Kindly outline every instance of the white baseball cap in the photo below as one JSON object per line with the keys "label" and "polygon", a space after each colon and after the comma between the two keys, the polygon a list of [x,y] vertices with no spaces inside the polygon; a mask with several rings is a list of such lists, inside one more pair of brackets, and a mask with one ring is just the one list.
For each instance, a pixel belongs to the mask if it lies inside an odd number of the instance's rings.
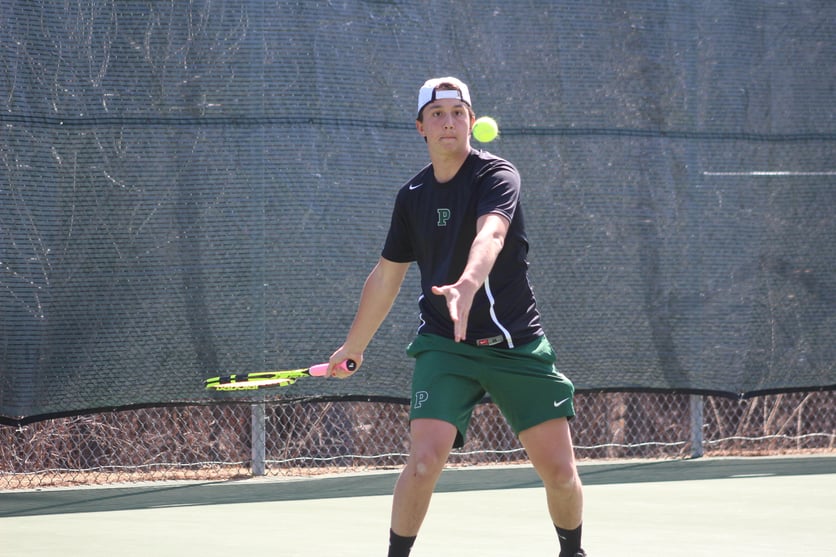
{"label": "white baseball cap", "polygon": [[[418,110],[417,115],[420,116],[422,109],[429,103],[435,100],[448,98],[459,99],[468,105],[472,107],[468,86],[460,80],[454,77],[443,77],[430,79],[426,81],[419,91],[418,102]],[[450,84],[458,90],[436,90],[442,84]]]}

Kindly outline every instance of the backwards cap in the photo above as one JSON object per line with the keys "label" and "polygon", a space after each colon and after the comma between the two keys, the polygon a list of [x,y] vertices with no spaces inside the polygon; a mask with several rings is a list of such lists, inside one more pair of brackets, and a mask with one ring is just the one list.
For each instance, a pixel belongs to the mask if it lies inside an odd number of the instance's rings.
{"label": "backwards cap", "polygon": [[[459,99],[468,105],[472,107],[469,90],[466,84],[454,77],[443,77],[430,79],[426,81],[419,91],[418,102],[418,110],[417,115],[420,116],[422,109],[429,103],[438,99],[443,99],[448,98]],[[457,90],[436,90],[442,84],[448,84],[457,88]]]}

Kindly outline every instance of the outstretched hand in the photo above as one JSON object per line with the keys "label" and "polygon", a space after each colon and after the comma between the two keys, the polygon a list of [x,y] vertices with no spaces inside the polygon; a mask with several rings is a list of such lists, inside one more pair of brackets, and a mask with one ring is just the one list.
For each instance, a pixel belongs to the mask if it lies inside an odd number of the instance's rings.
{"label": "outstretched hand", "polygon": [[445,297],[449,313],[454,326],[454,341],[460,342],[466,339],[468,319],[472,304],[475,294],[474,290],[461,281],[450,285],[438,286],[432,286],[432,292],[437,295]]}

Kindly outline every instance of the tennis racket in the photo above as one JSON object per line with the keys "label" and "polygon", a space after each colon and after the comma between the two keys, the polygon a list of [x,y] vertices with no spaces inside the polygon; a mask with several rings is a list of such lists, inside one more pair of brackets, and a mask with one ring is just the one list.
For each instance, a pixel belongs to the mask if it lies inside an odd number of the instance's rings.
{"label": "tennis racket", "polygon": [[[218,376],[209,378],[204,381],[206,390],[229,391],[254,390],[271,387],[284,387],[294,384],[299,378],[311,376],[319,377],[326,376],[329,363],[322,363],[311,367],[291,370],[256,372]],[[349,359],[341,363],[338,367],[349,372],[354,371],[357,367],[355,362]]]}

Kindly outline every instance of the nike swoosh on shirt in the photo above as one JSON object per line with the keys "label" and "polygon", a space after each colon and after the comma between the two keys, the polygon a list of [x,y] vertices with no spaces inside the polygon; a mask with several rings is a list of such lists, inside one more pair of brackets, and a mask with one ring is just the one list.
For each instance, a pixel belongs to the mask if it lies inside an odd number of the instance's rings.
{"label": "nike swoosh on shirt", "polygon": [[414,190],[419,188],[423,186],[423,183],[419,183],[421,184],[410,184],[409,186],[409,190]]}
{"label": "nike swoosh on shirt", "polygon": [[569,398],[567,397],[560,401],[555,401],[554,403],[554,407],[557,408],[559,407],[569,400]]}

